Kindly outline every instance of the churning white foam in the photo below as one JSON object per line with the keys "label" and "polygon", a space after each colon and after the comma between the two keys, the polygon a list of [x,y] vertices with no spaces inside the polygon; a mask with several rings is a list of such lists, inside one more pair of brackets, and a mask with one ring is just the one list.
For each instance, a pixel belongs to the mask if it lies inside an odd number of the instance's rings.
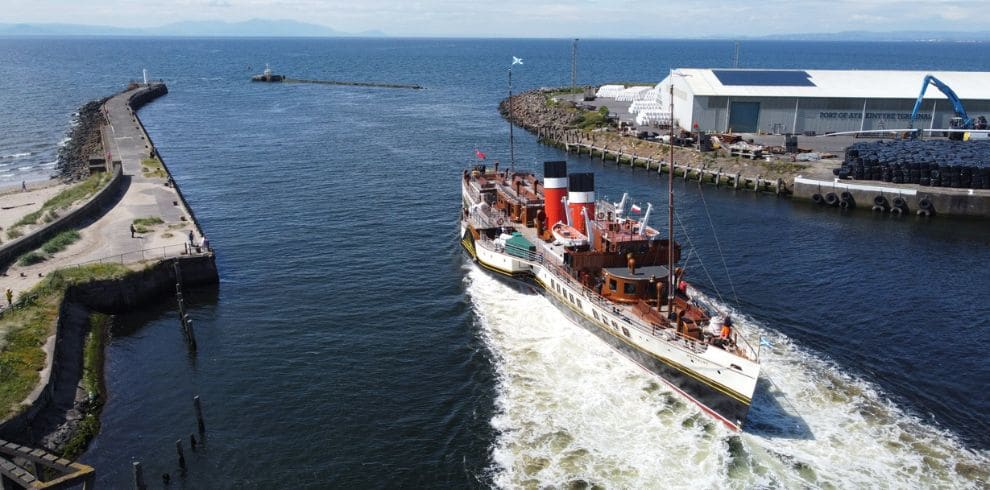
{"label": "churning white foam", "polygon": [[610,488],[893,487],[928,487],[977,488],[987,484],[990,453],[968,451],[949,434],[924,423],[890,403],[869,383],[838,371],[835,366],[795,346],[786,336],[763,330],[737,311],[732,313],[742,331],[753,339],[765,336],[774,346],[763,349],[761,384],[742,435],[733,433],[591,334],[567,320],[543,295],[523,293],[472,266],[465,277],[483,336],[496,358],[497,384],[496,413],[491,423],[498,433],[493,450],[492,480],[500,487],[555,487],[597,485]]}

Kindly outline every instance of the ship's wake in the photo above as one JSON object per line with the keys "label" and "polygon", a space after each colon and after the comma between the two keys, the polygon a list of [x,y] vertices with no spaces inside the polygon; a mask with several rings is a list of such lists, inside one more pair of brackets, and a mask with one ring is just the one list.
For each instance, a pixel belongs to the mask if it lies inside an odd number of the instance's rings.
{"label": "ship's wake", "polygon": [[767,338],[773,346],[763,348],[761,381],[743,434],[735,434],[671,390],[657,378],[614,351],[590,333],[568,321],[542,294],[526,294],[471,266],[465,278],[481,334],[494,355],[498,376],[496,412],[491,423],[498,433],[493,449],[492,479],[500,487],[561,487],[598,485],[611,488],[689,487],[693,488],[810,487],[925,487],[980,488],[990,482],[990,453],[967,450],[951,434],[931,426],[893,405],[871,384],[839,371],[834,365],[794,345],[787,337],[761,329],[736,311],[733,316],[749,339]]}

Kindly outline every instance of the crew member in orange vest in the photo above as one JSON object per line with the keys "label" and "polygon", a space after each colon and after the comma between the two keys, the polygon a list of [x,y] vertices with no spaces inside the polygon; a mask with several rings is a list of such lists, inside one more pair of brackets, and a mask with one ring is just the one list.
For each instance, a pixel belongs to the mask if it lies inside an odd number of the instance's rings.
{"label": "crew member in orange vest", "polygon": [[721,330],[720,334],[720,338],[724,343],[731,344],[732,330],[732,325],[733,323],[731,317],[727,315],[723,321]]}

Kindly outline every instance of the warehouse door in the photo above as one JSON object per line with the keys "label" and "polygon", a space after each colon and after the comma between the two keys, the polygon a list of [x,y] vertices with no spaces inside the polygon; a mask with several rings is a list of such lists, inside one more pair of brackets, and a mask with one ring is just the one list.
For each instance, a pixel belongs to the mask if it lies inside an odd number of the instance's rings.
{"label": "warehouse door", "polygon": [[731,102],[729,124],[729,129],[734,132],[741,133],[755,133],[758,128],[758,121],[760,109],[760,102]]}

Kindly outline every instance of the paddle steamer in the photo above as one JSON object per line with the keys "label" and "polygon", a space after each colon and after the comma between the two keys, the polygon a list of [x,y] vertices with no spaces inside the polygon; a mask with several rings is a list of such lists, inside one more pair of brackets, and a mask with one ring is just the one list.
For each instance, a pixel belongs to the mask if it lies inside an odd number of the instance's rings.
{"label": "paddle steamer", "polygon": [[690,295],[678,263],[681,253],[680,246],[648,225],[652,206],[637,220],[626,209],[626,195],[619,204],[595,199],[594,173],[567,173],[565,161],[544,162],[543,180],[533,173],[475,166],[462,174],[461,243],[471,258],[486,270],[537,286],[566,316],[636,363],[660,377],[669,386],[735,431],[741,429],[749,409],[760,370],[758,353],[738,331],[719,326],[724,320],[713,307]]}

